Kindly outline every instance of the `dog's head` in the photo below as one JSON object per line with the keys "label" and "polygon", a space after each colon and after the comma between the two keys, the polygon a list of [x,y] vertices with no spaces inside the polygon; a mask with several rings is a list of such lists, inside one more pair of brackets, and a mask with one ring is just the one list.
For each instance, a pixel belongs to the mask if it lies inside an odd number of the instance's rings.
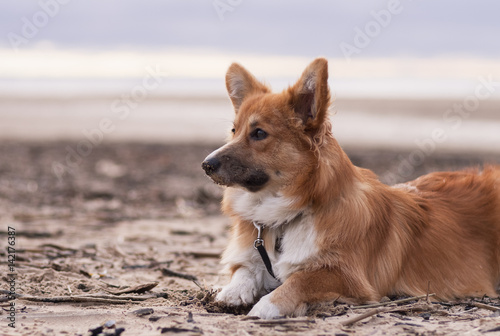
{"label": "dog's head", "polygon": [[264,190],[276,192],[294,184],[306,182],[317,162],[317,149],[330,133],[330,124],[327,117],[327,112],[330,102],[330,96],[327,82],[328,76],[327,61],[319,57],[307,67],[296,84],[280,93],[271,93],[270,89],[237,63],[230,65],[226,75],[226,86],[235,110],[235,120],[228,143],[210,154],[202,164],[203,169],[216,183],[227,186],[241,187],[253,192]]}

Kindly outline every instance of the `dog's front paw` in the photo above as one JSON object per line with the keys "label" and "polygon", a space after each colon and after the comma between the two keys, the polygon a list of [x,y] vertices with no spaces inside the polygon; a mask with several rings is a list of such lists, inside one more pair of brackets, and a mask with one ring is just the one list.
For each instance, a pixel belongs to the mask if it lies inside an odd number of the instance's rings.
{"label": "dog's front paw", "polygon": [[279,309],[276,305],[271,302],[270,298],[271,294],[268,294],[261,298],[254,306],[247,315],[260,317],[262,319],[271,319],[277,317],[282,316]]}
{"label": "dog's front paw", "polygon": [[220,301],[225,303],[231,306],[235,306],[251,304],[253,303],[257,294],[257,290],[253,281],[247,278],[248,279],[242,279],[238,281],[233,281],[222,289],[222,291],[218,293],[216,297],[216,301]]}

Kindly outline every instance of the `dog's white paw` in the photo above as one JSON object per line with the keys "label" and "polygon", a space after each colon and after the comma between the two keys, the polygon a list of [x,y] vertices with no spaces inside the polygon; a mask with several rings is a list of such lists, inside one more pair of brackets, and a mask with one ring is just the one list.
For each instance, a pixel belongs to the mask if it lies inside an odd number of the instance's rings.
{"label": "dog's white paw", "polygon": [[231,282],[226,286],[218,293],[216,297],[216,301],[220,301],[232,306],[237,306],[245,304],[252,304],[254,301],[257,294],[257,289],[255,285],[255,280],[251,278],[243,278],[238,276],[234,276]]}
{"label": "dog's white paw", "polygon": [[260,317],[262,319],[271,319],[277,317],[282,316],[279,309],[276,305],[271,302],[270,298],[271,294],[267,294],[258,301],[247,315]]}

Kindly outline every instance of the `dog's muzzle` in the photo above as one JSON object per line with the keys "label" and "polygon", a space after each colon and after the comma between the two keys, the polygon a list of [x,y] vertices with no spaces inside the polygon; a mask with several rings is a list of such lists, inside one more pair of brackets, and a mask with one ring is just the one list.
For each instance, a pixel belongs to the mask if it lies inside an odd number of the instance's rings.
{"label": "dog's muzzle", "polygon": [[208,156],[202,163],[202,168],[205,172],[215,183],[226,186],[239,185],[253,192],[258,191],[264,187],[268,181],[269,177],[264,170],[257,167],[250,167],[246,165],[239,159],[229,155],[216,151]]}

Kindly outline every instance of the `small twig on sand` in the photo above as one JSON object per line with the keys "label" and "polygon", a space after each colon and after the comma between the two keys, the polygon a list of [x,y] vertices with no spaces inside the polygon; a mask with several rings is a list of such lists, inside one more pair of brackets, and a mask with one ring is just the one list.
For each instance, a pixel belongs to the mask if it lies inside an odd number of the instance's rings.
{"label": "small twig on sand", "polygon": [[262,326],[270,326],[286,324],[299,323],[315,323],[315,320],[311,319],[276,319],[272,320],[258,320],[253,322]]}
{"label": "small twig on sand", "polygon": [[153,268],[157,267],[161,265],[166,264],[166,265],[168,268],[173,261],[174,260],[170,260],[162,262],[154,261],[153,261],[146,265],[142,264],[126,265],[122,266],[123,269],[136,269]]}
{"label": "small twig on sand", "polygon": [[493,306],[478,302],[472,302],[472,305],[478,308],[486,309],[492,311],[497,312],[495,311],[500,311],[500,308],[498,307]]}
{"label": "small twig on sand", "polygon": [[197,277],[192,275],[180,273],[176,272],[166,268],[163,268],[161,269],[162,275],[167,276],[176,277],[188,280],[193,281],[195,285],[199,287],[201,290],[205,290],[204,289],[199,283]]}
{"label": "small twig on sand", "polygon": [[122,295],[118,297],[112,295],[98,294],[91,294],[87,295],[73,296],[74,297],[79,297],[98,298],[114,300],[125,300],[140,301],[144,301],[150,299],[158,298],[160,296],[156,295],[151,295],[131,296],[124,296]]}
{"label": "small twig on sand", "polygon": [[167,276],[176,277],[184,279],[193,281],[197,281],[198,280],[196,276],[191,275],[187,274],[179,273],[166,268],[163,268],[161,269],[162,275]]}
{"label": "small twig on sand", "polygon": [[108,299],[93,297],[68,296],[52,297],[42,297],[27,296],[23,297],[20,297],[17,299],[36,302],[60,303],[65,302],[75,302],[82,303],[86,302],[91,303],[116,304],[138,303],[137,301],[117,299]]}
{"label": "small twig on sand", "polygon": [[39,246],[42,248],[52,248],[57,250],[64,251],[76,252],[79,250],[75,249],[66,247],[55,244],[46,243],[48,244],[43,244]]}
{"label": "small twig on sand", "polygon": [[[44,232],[46,231],[41,232],[35,231],[24,230],[17,233],[16,232],[16,236],[21,236],[29,238],[49,238],[61,236],[63,232],[64,231],[60,230],[56,232]],[[5,235],[8,233],[0,232],[0,235]]]}
{"label": "small twig on sand", "polygon": [[392,308],[385,307],[383,308],[376,308],[368,311],[364,313],[347,320],[341,322],[341,325],[346,326],[353,324],[364,319],[380,313],[383,313],[392,310]]}
{"label": "small twig on sand", "polygon": [[152,289],[157,286],[160,282],[150,282],[152,283],[141,284],[143,285],[138,285],[128,288],[121,290],[115,291],[107,290],[105,290],[111,294],[117,295],[133,293],[137,293],[141,294]]}
{"label": "small twig on sand", "polygon": [[[425,299],[428,301],[428,298],[436,294],[427,294],[425,295],[398,300],[381,303],[361,306],[351,307],[351,309],[359,309],[374,308],[364,313],[347,320],[341,322],[341,325],[346,326],[350,325],[367,318],[380,313],[402,311],[407,311],[415,309],[415,307],[410,307],[403,309],[400,307],[382,307],[392,304],[398,304],[416,300]],[[418,307],[418,310],[422,310],[424,307]]]}
{"label": "small twig on sand", "polygon": [[[55,297],[49,297],[27,296],[16,294],[15,297],[17,299],[38,302],[100,302],[101,299],[107,301],[101,301],[104,303],[110,303],[110,301],[120,301],[120,303],[125,303],[131,301],[144,301],[150,299],[154,299],[160,297],[158,294],[137,296],[123,296],[117,297],[112,295],[100,294],[75,295]],[[10,301],[5,297],[0,297],[0,302]]]}
{"label": "small twig on sand", "polygon": [[386,306],[392,304],[396,304],[403,303],[411,301],[419,300],[425,298],[431,297],[437,295],[434,293],[432,294],[428,294],[420,296],[411,297],[399,300],[391,301],[380,303],[366,305],[358,306],[351,307],[351,309],[361,309],[374,308]]}
{"label": "small twig on sand", "polygon": [[99,279],[101,283],[102,283],[109,287],[116,288],[121,288],[121,286],[120,285],[116,285],[106,282],[101,279]]}
{"label": "small twig on sand", "polygon": [[192,256],[194,258],[213,258],[218,259],[221,257],[221,253],[219,252],[203,252],[194,251],[190,252],[186,252],[186,253],[188,256]]}
{"label": "small twig on sand", "polygon": [[204,291],[206,290],[205,287],[204,287],[200,284],[199,283],[197,280],[193,280],[193,282],[200,290]]}
{"label": "small twig on sand", "polygon": [[495,332],[500,331],[500,326],[496,327],[495,328],[484,331],[482,332],[484,333],[489,332],[487,333],[491,332]]}
{"label": "small twig on sand", "polygon": [[190,329],[175,327],[164,327],[160,329],[160,327],[157,328],[161,330],[160,331],[161,334],[166,333],[193,333],[202,334],[202,331],[197,327],[192,328],[194,329]]}

